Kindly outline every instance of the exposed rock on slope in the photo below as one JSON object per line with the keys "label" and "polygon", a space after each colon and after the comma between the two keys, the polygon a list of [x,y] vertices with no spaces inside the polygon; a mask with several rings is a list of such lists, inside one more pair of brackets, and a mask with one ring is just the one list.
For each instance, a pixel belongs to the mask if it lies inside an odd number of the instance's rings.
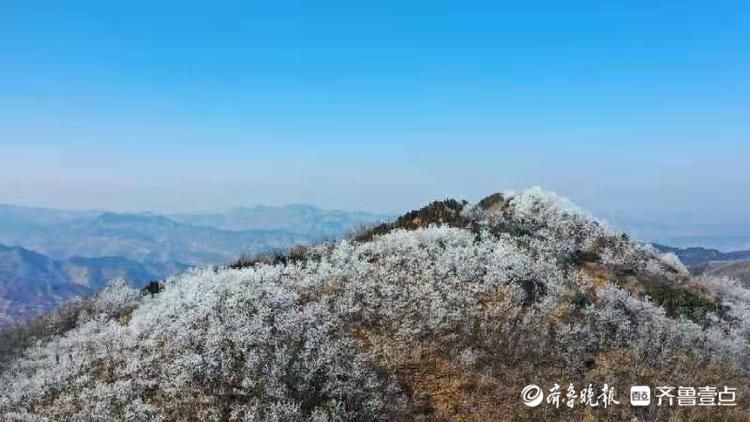
{"label": "exposed rock on slope", "polygon": [[[678,262],[606,228],[563,199],[534,189],[520,193],[498,196],[477,206],[455,201],[438,202],[347,241],[300,250],[273,265],[263,260],[247,261],[244,268],[195,271],[168,281],[160,294],[144,296],[124,285],[113,285],[87,304],[72,330],[45,333],[44,340],[11,363],[0,379],[0,412],[10,418],[43,417],[68,420],[502,420],[563,418],[568,420],[645,419],[745,420],[748,409],[748,339],[750,335],[750,293],[728,279],[691,278]],[[639,385],[727,385],[739,387],[737,408],[634,408],[627,405],[627,387]],[[525,408],[518,397],[526,383],[616,385],[622,407]]]}

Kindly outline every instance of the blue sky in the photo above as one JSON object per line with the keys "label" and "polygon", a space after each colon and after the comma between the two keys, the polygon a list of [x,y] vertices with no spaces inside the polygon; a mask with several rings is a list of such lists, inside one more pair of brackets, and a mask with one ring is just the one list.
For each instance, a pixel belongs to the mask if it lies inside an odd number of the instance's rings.
{"label": "blue sky", "polygon": [[171,211],[223,209],[239,205],[308,202],[322,207],[397,212],[449,195],[475,200],[492,191],[538,185],[570,197],[599,214],[624,214],[636,216],[745,219],[750,201],[750,76],[750,6],[744,2],[707,1],[474,2],[280,2],[272,7],[254,2],[133,2],[116,6],[98,2],[9,2],[0,8],[0,202],[70,208]]}

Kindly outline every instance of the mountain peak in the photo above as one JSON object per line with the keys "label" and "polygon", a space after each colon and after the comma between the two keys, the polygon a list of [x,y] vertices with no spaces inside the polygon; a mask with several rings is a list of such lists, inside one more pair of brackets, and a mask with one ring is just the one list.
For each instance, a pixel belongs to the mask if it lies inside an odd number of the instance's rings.
{"label": "mountain peak", "polygon": [[[73,328],[58,336],[53,331],[23,356],[11,362],[0,386],[0,412],[30,419],[110,419],[221,420],[226,418],[272,420],[515,420],[529,418],[529,409],[517,399],[528,383],[563,380],[582,388],[602,378],[620,394],[615,399],[625,401],[631,385],[685,385],[705,386],[728,379],[744,394],[750,392],[750,292],[730,279],[691,276],[682,270],[678,260],[606,227],[562,197],[537,189],[499,195],[475,205],[455,200],[436,201],[369,232],[368,236],[296,249],[278,259],[247,261],[247,265],[191,271],[164,283],[148,295],[116,283],[83,306]],[[722,411],[722,418],[743,421],[749,406],[743,401]],[[564,409],[570,420],[590,419],[592,410],[583,405]],[[617,416],[630,420],[643,416],[637,407],[621,406]],[[651,407],[650,419],[667,420],[673,407]],[[710,419],[710,409],[696,408],[698,420]],[[66,406],[91,401],[97,406]],[[70,357],[55,359],[62,349]]]}

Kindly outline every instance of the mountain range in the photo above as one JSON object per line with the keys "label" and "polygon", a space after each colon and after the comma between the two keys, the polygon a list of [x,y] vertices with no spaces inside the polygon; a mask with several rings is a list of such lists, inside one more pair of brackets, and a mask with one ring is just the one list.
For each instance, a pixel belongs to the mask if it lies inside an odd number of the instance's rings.
{"label": "mountain range", "polygon": [[188,268],[184,265],[149,262],[138,262],[120,257],[107,257],[87,258],[77,257],[60,260],[20,247],[9,247],[0,245],[0,324],[30,317],[55,306],[64,301],[80,296],[89,296],[102,288],[110,281],[116,279],[124,279],[140,287],[149,281],[163,279],[166,274],[176,274]]}
{"label": "mountain range", "polygon": [[385,220],[388,216],[357,212],[328,211],[305,205],[295,205],[284,207],[270,207],[240,208],[226,213],[161,215],[150,213],[120,213],[89,211],[68,211],[0,205],[0,244],[19,246],[45,254],[54,258],[118,256],[141,262],[162,262],[201,265],[219,264],[233,259],[242,254],[250,254],[328,238],[339,238],[353,228]]}
{"label": "mountain range", "polygon": [[93,211],[73,211],[0,205],[0,322],[24,318],[71,298],[96,292],[109,280],[123,278],[138,285],[153,280],[160,280],[183,271],[188,267],[225,264],[243,255],[251,255],[322,240],[339,238],[351,230],[388,219],[388,216],[358,212],[328,211],[305,205],[278,207],[261,206],[252,208],[241,208],[225,213],[159,215],[151,213],[120,213]]}
{"label": "mountain range", "polygon": [[671,246],[667,246],[659,244],[652,244],[656,249],[662,252],[671,252],[678,256],[683,263],[688,266],[695,266],[712,262],[724,262],[746,260],[750,259],[750,250],[723,252],[716,249],[697,247],[680,248]]}
{"label": "mountain range", "polygon": [[679,258],[681,262],[688,266],[691,273],[695,275],[703,275],[715,277],[727,277],[736,280],[750,289],[750,251],[744,251],[722,252],[718,250],[698,247],[682,248],[678,248],[655,244],[653,246],[658,250],[665,253],[673,253]]}
{"label": "mountain range", "polygon": [[175,221],[193,226],[209,227],[221,230],[232,231],[255,230],[274,230],[308,235],[320,239],[328,238],[333,239],[339,238],[354,228],[386,220],[390,220],[393,216],[363,212],[354,212],[334,210],[323,210],[313,206],[304,204],[293,204],[284,207],[270,206],[240,207],[225,213],[181,214],[172,214],[167,216]]}
{"label": "mountain range", "polygon": [[[328,242],[238,261],[228,266],[189,271],[161,283],[147,295],[123,282],[112,283],[93,297],[58,309],[35,322],[0,330],[0,417],[10,420],[93,420],[308,421],[365,420],[430,421],[643,420],[746,421],[750,405],[750,290],[728,278],[690,275],[672,252],[665,254],[601,223],[565,199],[537,188],[521,192],[493,195],[475,204],[454,200],[438,201],[337,242]],[[630,386],[672,386],[672,398],[686,398],[715,406],[631,406]]]}

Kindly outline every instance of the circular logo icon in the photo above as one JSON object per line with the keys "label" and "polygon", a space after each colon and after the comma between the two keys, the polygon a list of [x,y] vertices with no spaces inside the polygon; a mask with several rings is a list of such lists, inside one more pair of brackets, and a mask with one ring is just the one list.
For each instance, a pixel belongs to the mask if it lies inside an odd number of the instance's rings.
{"label": "circular logo icon", "polygon": [[539,386],[531,384],[533,385],[528,385],[523,389],[521,394],[523,402],[526,406],[534,408],[540,405],[543,401],[544,397],[542,389]]}

